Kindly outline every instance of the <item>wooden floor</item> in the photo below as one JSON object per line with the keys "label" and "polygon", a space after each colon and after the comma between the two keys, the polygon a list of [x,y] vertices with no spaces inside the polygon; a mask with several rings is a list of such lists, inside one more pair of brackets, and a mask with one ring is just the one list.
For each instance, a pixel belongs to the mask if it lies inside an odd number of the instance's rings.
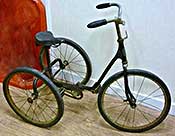
{"label": "wooden floor", "polygon": [[114,129],[105,122],[99,113],[98,110],[96,102],[97,96],[93,94],[89,93],[85,93],[84,99],[80,100],[74,100],[70,98],[64,98],[65,108],[64,114],[60,122],[59,121],[56,125],[49,129],[45,129],[34,126],[26,123],[21,120],[10,108],[6,102],[6,100],[4,99],[2,91],[0,91],[0,99],[1,103],[0,114],[0,136],[175,136],[175,117],[170,116],[162,123],[157,127],[156,128],[146,132],[142,133],[128,133],[117,130]]}

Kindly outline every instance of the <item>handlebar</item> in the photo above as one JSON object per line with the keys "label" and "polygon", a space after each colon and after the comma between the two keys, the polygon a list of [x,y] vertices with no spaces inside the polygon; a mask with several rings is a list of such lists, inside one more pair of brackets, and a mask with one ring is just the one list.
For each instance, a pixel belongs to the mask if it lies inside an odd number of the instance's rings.
{"label": "handlebar", "polygon": [[88,28],[94,28],[102,26],[108,24],[106,23],[117,22],[115,23],[125,25],[125,22],[119,18],[115,18],[110,20],[103,19],[95,21],[92,22],[87,25]]}
{"label": "handlebar", "polygon": [[105,25],[108,23],[106,19],[101,19],[103,20],[98,20],[90,23],[86,26],[89,28],[95,28],[100,26]]}
{"label": "handlebar", "polygon": [[105,24],[112,22],[117,22],[119,24],[123,24],[124,26],[124,21],[121,20],[121,16],[122,12],[121,7],[119,4],[115,3],[103,3],[96,6],[97,9],[102,9],[107,8],[113,6],[119,7],[118,8],[118,18],[113,19],[109,20],[103,19],[92,22],[87,25],[88,28],[94,28],[99,27],[103,25],[107,25]]}
{"label": "handlebar", "polygon": [[103,3],[96,6],[97,9],[101,9],[110,7],[110,3]]}
{"label": "handlebar", "polygon": [[97,9],[102,9],[107,8],[113,6],[119,7],[118,8],[118,18],[120,18],[122,13],[121,6],[117,3],[103,3],[96,6]]}

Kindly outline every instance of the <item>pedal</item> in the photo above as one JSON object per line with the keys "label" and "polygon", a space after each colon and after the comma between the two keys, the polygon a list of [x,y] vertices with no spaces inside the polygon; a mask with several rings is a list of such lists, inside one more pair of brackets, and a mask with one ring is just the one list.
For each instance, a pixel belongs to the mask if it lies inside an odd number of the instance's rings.
{"label": "pedal", "polygon": [[76,91],[71,91],[72,96],[76,97],[80,95],[80,92]]}
{"label": "pedal", "polygon": [[80,99],[84,96],[83,95],[82,91],[72,90],[65,90],[64,95],[65,95],[72,98],[76,99]]}

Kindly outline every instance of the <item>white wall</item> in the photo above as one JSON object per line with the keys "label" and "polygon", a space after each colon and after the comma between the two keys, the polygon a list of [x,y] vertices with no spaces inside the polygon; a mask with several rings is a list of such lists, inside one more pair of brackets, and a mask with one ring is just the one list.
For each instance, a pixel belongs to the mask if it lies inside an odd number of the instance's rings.
{"label": "white wall", "polygon": [[[118,0],[109,0],[107,1],[118,2],[123,6],[123,17],[127,23],[124,29],[128,29],[129,38],[126,42],[126,46],[130,68],[141,68],[149,70],[155,73],[161,77],[165,81],[169,88],[171,92],[174,103],[175,101],[175,57],[175,0],[124,0],[126,1]],[[95,9],[95,5],[98,3],[106,2],[106,0],[50,0],[52,1],[47,1],[47,5],[49,5],[47,9],[48,18],[48,29],[52,31],[56,36],[61,36],[68,37],[79,43],[87,52],[92,62],[93,70],[93,74],[92,78],[97,79],[107,64],[114,54],[117,46],[114,45],[116,36],[115,33],[114,28],[112,24],[96,29],[88,29],[86,26],[89,22],[94,20],[112,17],[115,15],[116,11],[114,8],[109,9],[99,10]],[[120,69],[120,65],[116,65],[111,71],[108,76]]]}

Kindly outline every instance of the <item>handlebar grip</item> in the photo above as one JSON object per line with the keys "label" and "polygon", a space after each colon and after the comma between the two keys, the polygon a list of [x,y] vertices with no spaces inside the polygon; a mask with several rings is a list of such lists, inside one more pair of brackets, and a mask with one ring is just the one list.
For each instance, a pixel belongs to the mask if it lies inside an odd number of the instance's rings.
{"label": "handlebar grip", "polygon": [[86,26],[89,28],[94,28],[99,27],[103,25],[106,25],[107,24],[107,20],[105,19],[101,19],[103,20],[98,20],[90,23]]}
{"label": "handlebar grip", "polygon": [[102,3],[104,4],[100,4],[96,6],[97,9],[101,9],[110,7],[111,6],[110,3]]}

